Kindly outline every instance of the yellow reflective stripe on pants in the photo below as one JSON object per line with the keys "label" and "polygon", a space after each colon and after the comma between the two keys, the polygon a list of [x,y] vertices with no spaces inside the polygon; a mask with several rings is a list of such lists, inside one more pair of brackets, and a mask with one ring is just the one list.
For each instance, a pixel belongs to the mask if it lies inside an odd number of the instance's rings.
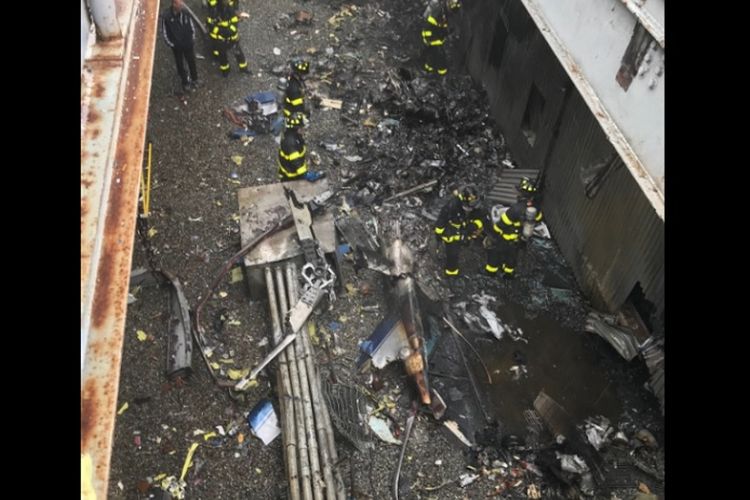
{"label": "yellow reflective stripe on pants", "polygon": [[287,103],[293,106],[299,106],[303,104],[303,98],[299,98],[293,99],[285,98],[286,103]]}
{"label": "yellow reflective stripe on pants", "polygon": [[499,267],[491,266],[490,264],[486,264],[485,269],[486,271],[491,273],[495,273],[498,271]]}
{"label": "yellow reflective stripe on pants", "polygon": [[445,228],[441,227],[436,227],[435,229],[435,233],[439,235],[443,234],[445,230]]}
{"label": "yellow reflective stripe on pants", "polygon": [[459,269],[457,268],[452,270],[446,269],[445,270],[445,274],[450,276],[454,276],[459,274]]}
{"label": "yellow reflective stripe on pants", "polygon": [[296,151],[288,155],[283,152],[284,151],[279,150],[279,155],[283,158],[288,161],[292,161],[302,157],[305,156],[306,150],[306,146],[300,151]]}
{"label": "yellow reflective stripe on pants", "polygon": [[282,175],[287,178],[295,178],[301,176],[307,172],[307,167],[306,163],[299,167],[295,172],[291,172],[287,170],[284,166],[279,163],[279,169]]}

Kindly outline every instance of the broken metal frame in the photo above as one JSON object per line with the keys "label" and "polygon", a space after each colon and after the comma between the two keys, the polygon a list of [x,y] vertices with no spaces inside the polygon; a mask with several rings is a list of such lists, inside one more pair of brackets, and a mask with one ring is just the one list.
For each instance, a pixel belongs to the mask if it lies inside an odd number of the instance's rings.
{"label": "broken metal frame", "polygon": [[101,38],[94,43],[90,40],[81,76],[81,461],[91,461],[92,476],[84,479],[99,498],[106,498],[117,401],[127,300],[137,208],[158,18],[158,2],[93,0],[89,4]]}
{"label": "broken metal frame", "polygon": [[189,312],[189,306],[178,278],[167,271],[161,270],[154,270],[138,269],[131,274],[130,287],[146,284],[153,284],[158,285],[167,284],[171,285],[169,303],[170,317],[167,335],[168,343],[167,353],[166,376],[171,377],[186,376],[192,372],[192,324]]}

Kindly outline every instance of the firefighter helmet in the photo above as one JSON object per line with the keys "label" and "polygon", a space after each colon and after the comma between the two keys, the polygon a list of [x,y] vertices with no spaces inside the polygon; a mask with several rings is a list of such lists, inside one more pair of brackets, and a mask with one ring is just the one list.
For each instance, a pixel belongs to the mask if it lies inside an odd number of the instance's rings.
{"label": "firefighter helmet", "polygon": [[295,112],[285,118],[285,126],[289,129],[293,129],[298,128],[302,126],[304,122],[304,115],[300,112]]}
{"label": "firefighter helmet", "polygon": [[528,177],[523,177],[519,183],[517,187],[518,191],[523,195],[528,196],[526,197],[531,197],[535,195],[537,190],[536,186],[531,181]]}
{"label": "firefighter helmet", "polygon": [[476,188],[470,185],[462,186],[458,191],[457,196],[462,203],[465,208],[469,208],[471,209],[476,208],[479,204],[480,198],[477,192]]}
{"label": "firefighter helmet", "polygon": [[298,74],[303,75],[307,75],[309,72],[309,62],[305,60],[301,59],[296,59],[291,62],[291,66],[292,70]]}

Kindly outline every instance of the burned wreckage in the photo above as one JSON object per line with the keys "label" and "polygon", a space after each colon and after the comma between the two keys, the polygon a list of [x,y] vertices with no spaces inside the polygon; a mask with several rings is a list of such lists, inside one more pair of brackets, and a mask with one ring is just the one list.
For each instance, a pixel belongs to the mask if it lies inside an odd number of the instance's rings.
{"label": "burned wreckage", "polygon": [[[304,498],[307,493],[329,498],[346,498],[345,482],[338,468],[337,434],[361,451],[371,448],[374,435],[386,443],[401,444],[401,453],[394,467],[392,491],[395,498],[405,495],[402,471],[406,450],[417,423],[417,414],[426,414],[466,448],[471,462],[470,471],[445,483],[465,488],[484,476],[495,482],[495,493],[523,492],[528,498],[540,498],[543,485],[546,495],[577,491],[589,497],[598,488],[612,488],[611,460],[633,464],[633,471],[661,484],[663,474],[653,462],[654,442],[640,446],[636,432],[632,442],[605,419],[591,419],[584,430],[576,427],[565,410],[542,391],[537,397],[533,409],[524,411],[534,442],[508,432],[487,413],[476,377],[457,338],[467,344],[483,368],[490,388],[494,380],[482,357],[457,327],[462,314],[467,325],[478,322],[465,308],[456,313],[442,303],[428,282],[420,283],[413,251],[402,238],[399,221],[389,232],[390,242],[372,235],[373,219],[363,221],[346,197],[332,191],[324,179],[316,183],[300,181],[243,188],[239,193],[243,248],[231,261],[243,260],[251,286],[266,288],[272,326],[273,348],[255,368],[229,387],[233,393],[242,393],[257,386],[256,380],[264,368],[275,359],[277,391],[279,395],[279,418],[268,399],[250,413],[248,420],[256,436],[282,436],[290,498]],[[368,337],[360,340],[356,368],[361,373],[384,369],[391,363],[398,362],[407,378],[410,410],[404,423],[386,411],[378,417],[368,404],[369,392],[339,379],[329,370],[318,367],[311,342],[309,321],[314,312],[332,308],[343,289],[342,260],[346,256],[358,270],[367,269],[379,275],[387,298],[387,310]],[[432,355],[449,336],[453,342],[443,349],[445,359],[462,360],[462,369],[450,376],[437,370],[438,376],[466,380],[464,386],[440,384],[451,396],[446,400],[431,380]],[[486,330],[499,340],[505,331],[512,340],[528,342],[520,331],[497,319],[483,295],[475,295]],[[274,434],[262,429],[269,411],[280,424]],[[617,459],[605,458],[598,451],[608,445],[622,450]],[[643,457],[626,459],[622,453],[632,445]],[[523,355],[518,351],[513,353],[520,369],[527,370]],[[464,402],[455,398],[462,391],[473,395]],[[546,430],[553,439],[545,444],[543,437]],[[347,243],[338,243],[339,234]]]}
{"label": "burned wreckage", "polygon": [[[427,78],[400,59],[354,57],[363,47],[358,38],[371,25],[406,31],[405,20],[378,2],[365,6],[342,4],[326,24],[345,26],[329,49],[313,52],[307,99],[316,111],[306,132],[308,161],[331,174],[316,181],[275,182],[263,146],[276,150],[272,139],[283,127],[275,92],[266,91],[277,83],[276,61],[261,69],[274,77],[231,91],[244,99],[241,106],[222,108],[232,127],[226,147],[244,153],[251,161],[233,166],[228,185],[209,202],[212,210],[240,207],[228,230],[209,233],[233,253],[237,247],[235,225],[239,225],[240,249],[215,274],[204,253],[198,253],[203,274],[197,280],[186,271],[171,287],[197,299],[190,324],[183,299],[171,298],[169,382],[173,388],[192,371],[191,387],[199,387],[204,395],[192,409],[187,394],[165,394],[180,403],[172,412],[205,413],[170,435],[205,446],[187,448],[182,477],[139,471],[149,484],[175,497],[254,498],[457,498],[487,496],[510,498],[654,498],[663,493],[663,457],[653,423],[629,395],[607,412],[575,400],[612,402],[610,378],[600,384],[559,369],[558,353],[578,352],[573,344],[604,341],[627,345],[627,364],[641,356],[658,372],[652,379],[663,384],[662,356],[657,348],[610,333],[617,320],[594,322],[586,329],[601,336],[567,334],[582,331],[588,309],[546,227],[523,223],[524,242],[519,247],[519,277],[508,283],[483,275],[485,248],[466,242],[463,277],[449,283],[441,274],[442,248],[428,236],[443,202],[458,185],[478,185],[495,220],[514,202],[519,181],[528,177],[542,189],[544,181],[539,170],[519,167],[488,111],[488,96],[473,79],[453,71],[442,80]],[[198,350],[217,390],[207,389],[202,367],[189,367],[193,350]],[[209,418],[225,420],[215,432],[196,434]],[[220,290],[228,281],[248,285],[244,292]],[[423,6],[398,6],[418,20]],[[298,40],[308,25],[294,24]],[[142,431],[125,422],[126,435]],[[583,362],[570,355],[569,364]]]}

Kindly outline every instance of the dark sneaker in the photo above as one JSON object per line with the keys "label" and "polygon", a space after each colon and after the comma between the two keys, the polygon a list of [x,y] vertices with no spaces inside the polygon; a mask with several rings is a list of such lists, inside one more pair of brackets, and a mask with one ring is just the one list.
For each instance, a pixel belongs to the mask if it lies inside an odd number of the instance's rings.
{"label": "dark sneaker", "polygon": [[510,273],[504,273],[503,275],[503,279],[510,281],[510,280],[514,280],[515,276],[514,274]]}

